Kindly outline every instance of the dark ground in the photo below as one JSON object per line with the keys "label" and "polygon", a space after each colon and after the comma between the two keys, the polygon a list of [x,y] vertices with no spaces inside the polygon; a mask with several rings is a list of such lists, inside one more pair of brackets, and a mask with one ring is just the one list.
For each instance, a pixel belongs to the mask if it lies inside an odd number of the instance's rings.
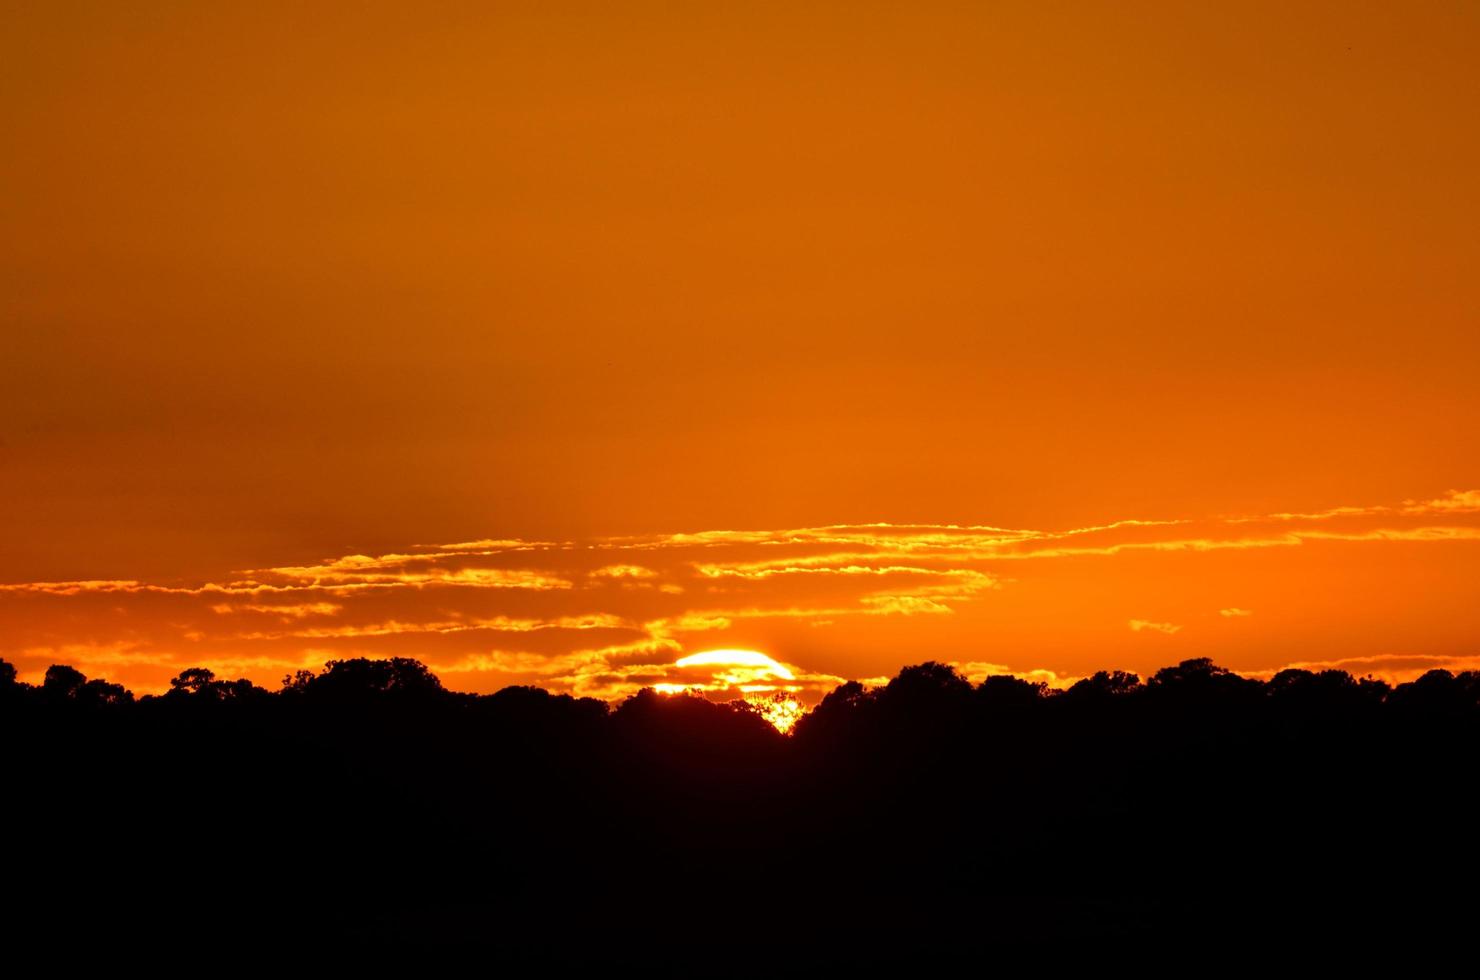
{"label": "dark ground", "polygon": [[1476,940],[1480,676],[1437,671],[1397,688],[1336,673],[1284,672],[1265,684],[1192,660],[1147,679],[1104,673],[1060,694],[1008,677],[974,686],[936,663],[907,668],[884,689],[838,688],[786,738],[745,707],[643,693],[616,707],[515,687],[487,697],[452,694],[415,661],[344,661],[275,693],[186,671],[167,696],[141,698],[59,667],[34,689],[0,675],[0,732],[5,750],[5,943],[76,963],[94,959],[402,964],[473,962],[488,970],[629,965],[666,975],[858,971],[947,973],[1015,960],[1171,961],[1184,967],[1300,949],[1306,957],[1470,954]]}

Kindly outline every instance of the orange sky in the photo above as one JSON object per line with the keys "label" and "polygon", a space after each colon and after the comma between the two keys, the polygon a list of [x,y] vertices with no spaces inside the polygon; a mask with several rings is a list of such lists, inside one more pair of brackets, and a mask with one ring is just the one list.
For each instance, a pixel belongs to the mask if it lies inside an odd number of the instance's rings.
{"label": "orange sky", "polygon": [[[1472,4],[376,4],[82,4],[55,1],[0,10],[0,322],[6,371],[0,402],[0,650],[32,680],[53,661],[150,689],[194,663],[274,684],[287,670],[349,655],[418,655],[463,690],[519,681],[610,695],[672,673],[681,654],[725,645],[765,649],[816,688],[931,658],[1070,678],[1100,667],[1151,668],[1200,654],[1244,670],[1357,658],[1353,670],[1406,671],[1480,656],[1475,580],[1480,579],[1480,276],[1479,10]],[[418,555],[371,568],[349,556]]]}

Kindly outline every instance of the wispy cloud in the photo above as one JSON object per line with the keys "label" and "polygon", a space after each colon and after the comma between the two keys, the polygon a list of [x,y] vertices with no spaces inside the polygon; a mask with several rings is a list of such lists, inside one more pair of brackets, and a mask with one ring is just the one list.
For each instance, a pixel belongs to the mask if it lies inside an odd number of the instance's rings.
{"label": "wispy cloud", "polygon": [[254,603],[219,603],[211,606],[212,611],[220,615],[238,612],[256,612],[272,615],[284,620],[302,619],[318,616],[334,616],[343,609],[342,604],[327,602],[310,602],[293,605],[281,605]]}
{"label": "wispy cloud", "polygon": [[[1190,519],[1131,519],[1059,530],[1001,528],[992,525],[874,523],[602,537],[574,542],[487,538],[224,573],[208,581],[105,579],[0,583],[9,635],[0,639],[0,655],[34,664],[45,655],[150,689],[184,666],[202,664],[223,673],[241,669],[268,683],[285,671],[353,655],[417,655],[450,679],[482,689],[530,681],[575,693],[617,697],[644,684],[685,684],[673,666],[686,653],[726,644],[752,644],[796,626],[808,627],[801,664],[785,661],[806,697],[837,681],[840,655],[826,651],[827,636],[868,637],[899,621],[919,630],[950,623],[1041,581],[1057,563],[1115,583],[1121,558],[1251,554],[1303,548],[1468,547],[1480,539],[1480,491],[1467,490],[1393,504]],[[1181,632],[1192,607],[1160,604],[1182,623],[1148,618],[1142,601],[1127,594],[1124,607],[1101,616],[1106,628],[1170,636]],[[928,649],[899,649],[893,664],[948,657]],[[1057,684],[1073,674],[1020,663],[1018,669]],[[964,653],[955,660],[979,674],[1002,665]],[[1224,607],[1218,615],[1228,621],[1252,615],[1246,607]],[[889,666],[877,656],[859,673],[878,674]],[[828,670],[810,670],[808,660],[835,664]],[[1046,631],[1056,626],[1050,614],[1038,620]]]}

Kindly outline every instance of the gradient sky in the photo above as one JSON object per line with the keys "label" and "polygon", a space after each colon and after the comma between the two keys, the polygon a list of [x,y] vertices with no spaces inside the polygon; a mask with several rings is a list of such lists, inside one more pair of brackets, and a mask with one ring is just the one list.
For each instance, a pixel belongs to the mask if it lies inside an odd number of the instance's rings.
{"label": "gradient sky", "polygon": [[0,501],[0,654],[31,680],[58,661],[150,691],[190,664],[273,684],[288,670],[355,655],[417,655],[465,691],[526,682],[609,697],[685,674],[672,661],[708,647],[754,647],[789,665],[809,692],[931,658],[1064,680],[1104,666],[1143,671],[1202,654],[1247,672],[1333,661],[1395,677],[1480,658],[1480,275],[1480,9],[1473,4],[481,4],[49,3],[0,10]]}

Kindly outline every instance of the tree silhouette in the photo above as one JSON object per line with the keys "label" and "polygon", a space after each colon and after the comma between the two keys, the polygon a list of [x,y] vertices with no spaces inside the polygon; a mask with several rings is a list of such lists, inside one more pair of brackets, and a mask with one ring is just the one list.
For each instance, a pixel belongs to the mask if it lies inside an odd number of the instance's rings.
{"label": "tree silhouette", "polygon": [[[838,685],[784,737],[747,705],[644,690],[615,705],[519,685],[486,696],[450,692],[417,660],[341,660],[291,676],[276,694],[193,667],[180,671],[164,696],[135,699],[122,687],[55,664],[35,688],[0,661],[0,733],[8,746],[6,886],[35,908],[59,907],[80,890],[118,888],[105,916],[65,904],[81,937],[138,913],[129,935],[158,936],[161,921],[215,916],[196,936],[283,935],[281,929],[245,926],[255,908],[293,920],[291,934],[361,951],[470,944],[494,963],[537,949],[545,966],[621,954],[658,925],[679,969],[723,928],[782,906],[790,932],[763,934],[805,965],[922,972],[984,949],[1033,951],[1044,943],[1146,949],[1305,936],[1368,921],[1405,940],[1465,934],[1477,903],[1462,887],[1480,868],[1470,849],[1444,845],[1438,862],[1419,844],[1480,814],[1472,768],[1480,752],[1480,674],[1435,671],[1396,687],[1334,671],[1286,670],[1261,683],[1197,658],[1155,672],[1145,685],[1125,671],[1098,671],[1061,693],[1024,678],[990,677],[975,685],[939,661],[907,666],[885,686]],[[817,936],[842,937],[819,962]]]}
{"label": "tree silhouette", "polygon": [[327,661],[323,673],[305,678],[301,674],[286,686],[310,698],[341,702],[365,702],[389,697],[404,700],[435,698],[446,693],[439,679],[424,665],[414,659],[397,657],[385,660],[359,659]]}
{"label": "tree silhouette", "polygon": [[73,667],[62,665],[51,665],[45,673],[42,686],[42,693],[52,701],[75,699],[87,681],[87,677]]}
{"label": "tree silhouette", "polygon": [[1098,699],[1131,695],[1142,689],[1140,678],[1136,674],[1118,670],[1112,671],[1099,671],[1077,682],[1069,688],[1068,693],[1072,698]]}
{"label": "tree silhouette", "polygon": [[204,668],[190,668],[183,671],[170,681],[171,689],[170,694],[189,695],[198,695],[205,691],[209,691],[215,679],[214,672]]}

